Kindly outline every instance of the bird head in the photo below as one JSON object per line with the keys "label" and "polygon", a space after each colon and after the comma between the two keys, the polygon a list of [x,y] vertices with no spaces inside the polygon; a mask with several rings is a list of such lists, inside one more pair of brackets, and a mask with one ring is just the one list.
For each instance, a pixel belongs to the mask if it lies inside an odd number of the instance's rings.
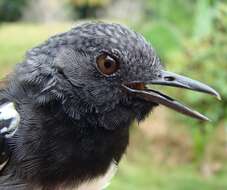
{"label": "bird head", "polygon": [[52,37],[44,44],[39,47],[32,50],[28,54],[29,57],[39,57],[39,62],[42,57],[44,63],[51,62],[48,67],[49,69],[51,64],[51,72],[47,71],[47,64],[40,64],[44,71],[49,74],[48,81],[44,82],[42,92],[45,98],[39,96],[37,100],[41,99],[42,101],[51,99],[46,95],[62,99],[62,104],[67,113],[75,118],[80,118],[82,113],[93,113],[108,116],[108,120],[114,120],[113,123],[116,123],[119,117],[128,120],[135,118],[139,120],[143,119],[154,106],[161,104],[186,115],[202,120],[209,120],[205,116],[187,107],[170,97],[151,88],[155,85],[162,85],[189,89],[202,92],[213,95],[220,98],[219,94],[212,88],[198,81],[166,71],[161,63],[159,58],[152,46],[140,35],[123,26],[116,24],[94,23],[89,23],[78,26],[65,33]]}

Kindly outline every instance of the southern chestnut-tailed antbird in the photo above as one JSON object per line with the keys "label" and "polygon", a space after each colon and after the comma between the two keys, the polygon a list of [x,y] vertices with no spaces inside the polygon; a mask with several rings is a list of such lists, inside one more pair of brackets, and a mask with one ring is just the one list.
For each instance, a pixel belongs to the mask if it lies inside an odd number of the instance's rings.
{"label": "southern chestnut-tailed antbird", "polygon": [[205,116],[187,107],[170,97],[158,91],[152,89],[152,85],[163,85],[184,88],[207,93],[220,98],[219,94],[210,87],[197,81],[164,70],[159,58],[148,42],[140,35],[121,25],[101,23],[86,23],[73,28],[69,31],[52,37],[42,44],[28,51],[25,59],[17,65],[11,75],[7,77],[5,85],[0,92],[0,120],[1,130],[0,146],[1,156],[0,190],[100,190],[106,187],[125,151],[129,141],[129,126],[135,120],[141,121],[156,106],[161,104],[189,116],[202,120],[209,120]]}

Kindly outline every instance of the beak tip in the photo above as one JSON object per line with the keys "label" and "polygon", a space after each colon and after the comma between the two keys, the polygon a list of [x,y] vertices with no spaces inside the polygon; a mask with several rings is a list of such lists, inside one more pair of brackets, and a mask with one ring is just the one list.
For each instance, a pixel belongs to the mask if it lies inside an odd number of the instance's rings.
{"label": "beak tip", "polygon": [[216,96],[219,101],[223,100],[222,99],[221,95],[218,93],[217,92]]}
{"label": "beak tip", "polygon": [[221,96],[216,90],[212,89],[211,88],[210,93],[211,95],[215,96],[218,100],[222,100],[222,97]]}
{"label": "beak tip", "polygon": [[201,119],[199,120],[206,122],[212,122],[212,120],[205,116],[201,114],[200,113],[200,118],[197,119]]}

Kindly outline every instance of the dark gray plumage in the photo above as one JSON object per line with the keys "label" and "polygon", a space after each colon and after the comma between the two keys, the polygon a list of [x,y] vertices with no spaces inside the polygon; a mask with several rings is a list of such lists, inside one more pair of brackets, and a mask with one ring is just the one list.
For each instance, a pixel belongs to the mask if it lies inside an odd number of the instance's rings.
{"label": "dark gray plumage", "polygon": [[9,190],[15,189],[26,190],[38,189],[49,190],[77,187],[83,183],[105,174],[112,162],[119,162],[128,144],[129,128],[134,119],[140,120],[144,119],[151,109],[160,103],[188,115],[201,119],[206,119],[204,116],[185,107],[174,100],[156,91],[148,90],[144,85],[148,83],[169,85],[192,89],[218,95],[214,90],[207,86],[184,77],[163,71],[163,67],[158,57],[151,46],[146,42],[142,36],[118,24],[88,23],[76,27],[67,32],[52,37],[44,43],[28,52],[24,61],[17,65],[15,70],[10,77],[8,85],[1,92],[1,98],[14,103],[20,116],[20,123],[14,136],[6,140],[11,154],[9,162],[2,172],[0,179],[0,189]]}

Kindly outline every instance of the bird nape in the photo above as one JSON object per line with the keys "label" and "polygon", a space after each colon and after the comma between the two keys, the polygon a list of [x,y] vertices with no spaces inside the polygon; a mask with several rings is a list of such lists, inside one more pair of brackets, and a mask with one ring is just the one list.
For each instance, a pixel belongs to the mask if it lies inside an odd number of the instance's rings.
{"label": "bird nape", "polygon": [[0,90],[0,119],[2,155],[0,159],[2,166],[0,177],[0,189],[9,190],[53,190],[74,189],[99,190],[103,189],[115,170],[128,144],[130,124],[135,120],[143,120],[153,107],[161,104],[189,116],[202,120],[208,120],[208,118],[162,93],[152,89],[153,85],[161,85],[185,88],[210,94],[220,98],[219,94],[210,87],[197,81],[169,72],[165,71],[156,52],[142,36],[121,25],[96,22],[84,24],[74,27],[69,31],[52,37],[40,45],[28,51],[25,60],[18,64],[7,80],[7,84]]}

